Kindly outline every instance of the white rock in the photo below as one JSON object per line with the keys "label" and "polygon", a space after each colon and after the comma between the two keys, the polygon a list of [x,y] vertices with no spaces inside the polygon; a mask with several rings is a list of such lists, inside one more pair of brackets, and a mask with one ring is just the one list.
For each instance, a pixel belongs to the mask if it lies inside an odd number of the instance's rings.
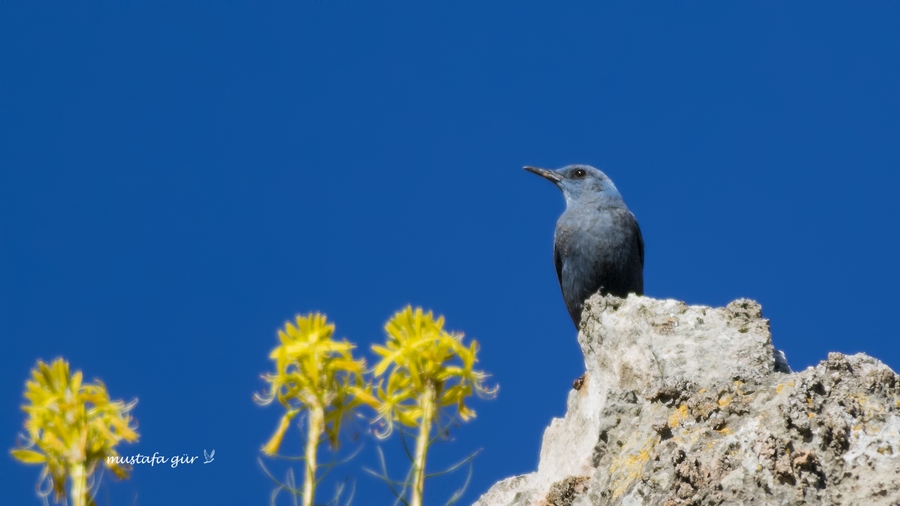
{"label": "white rock", "polygon": [[586,377],[580,389],[569,392],[566,417],[553,420],[545,432],[537,472],[500,481],[477,501],[476,506],[517,506],[733,504],[898,504],[900,495],[900,378],[884,364],[866,355],[845,356],[834,352],[817,367],[791,374],[783,354],[773,348],[768,324],[756,302],[740,299],[721,309],[686,305],[682,302],[634,296],[624,299],[595,295],[586,303],[579,340],[585,357]]}

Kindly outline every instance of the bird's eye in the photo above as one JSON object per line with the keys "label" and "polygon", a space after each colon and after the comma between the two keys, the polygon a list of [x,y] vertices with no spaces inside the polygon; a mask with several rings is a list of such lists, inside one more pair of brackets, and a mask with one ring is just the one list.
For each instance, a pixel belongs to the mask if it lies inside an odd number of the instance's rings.
{"label": "bird's eye", "polygon": [[583,178],[585,175],[586,177],[586,171],[582,169],[576,169],[573,173],[574,177],[579,178]]}

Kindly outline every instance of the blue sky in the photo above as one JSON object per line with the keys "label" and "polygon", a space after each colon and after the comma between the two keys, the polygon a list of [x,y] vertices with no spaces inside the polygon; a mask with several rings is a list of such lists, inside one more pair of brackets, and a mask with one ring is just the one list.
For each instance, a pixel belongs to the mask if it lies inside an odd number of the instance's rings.
{"label": "blue sky", "polygon": [[[774,340],[795,370],[816,364],[831,351],[868,353],[899,369],[897,336],[900,154],[900,6],[894,3],[514,3],[396,4],[206,2],[71,4],[8,2],[0,6],[0,339],[0,439],[10,448],[23,421],[19,408],[25,379],[36,360],[65,356],[89,378],[103,378],[115,398],[136,398],[141,442],[120,448],[122,453],[198,454],[215,448],[215,463],[171,468],[137,466],[130,481],[103,480],[99,504],[266,504],[273,485],[257,466],[258,449],[274,430],[280,411],[253,405],[278,327],[298,313],[321,310],[362,350],[383,339],[383,322],[408,303],[445,314],[448,326],[482,342],[481,365],[501,387],[497,400],[474,403],[478,418],[452,432],[453,443],[435,449],[433,470],[481,448],[464,505],[502,478],[535,470],[543,428],[563,413],[572,380],[583,372],[582,358],[558,289],[551,256],[553,226],[565,203],[556,188],[520,167],[593,164],[610,175],[641,224],[646,244],[645,288],[650,296],[718,306],[740,297],[757,299],[770,320]],[[39,504],[32,487],[39,471],[0,457],[0,497],[10,504]],[[334,470],[335,477],[357,476],[357,504],[390,504],[383,484],[358,472],[358,464],[373,466],[375,442],[366,437],[357,461]],[[458,475],[425,488],[434,503],[462,480]],[[383,443],[390,458],[399,459],[397,439]]]}

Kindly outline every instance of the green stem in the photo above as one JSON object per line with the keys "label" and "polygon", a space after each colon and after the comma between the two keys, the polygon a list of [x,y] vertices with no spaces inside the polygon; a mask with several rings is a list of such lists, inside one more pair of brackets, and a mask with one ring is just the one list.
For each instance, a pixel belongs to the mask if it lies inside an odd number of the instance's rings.
{"label": "green stem", "polygon": [[70,469],[70,477],[72,481],[71,489],[72,505],[75,506],[85,506],[88,504],[87,497],[87,479],[85,466],[83,462],[80,462],[72,465]]}
{"label": "green stem", "polygon": [[416,445],[416,450],[413,471],[413,488],[410,506],[422,506],[424,487],[426,454],[430,441],[430,433],[435,411],[435,390],[433,386],[429,385],[422,394],[419,400],[419,405],[423,412],[422,418],[420,422]]}
{"label": "green stem", "polygon": [[319,441],[324,430],[324,408],[317,406],[309,409],[308,431],[305,456],[305,476],[303,492],[303,506],[313,506],[313,502],[316,484],[317,453]]}

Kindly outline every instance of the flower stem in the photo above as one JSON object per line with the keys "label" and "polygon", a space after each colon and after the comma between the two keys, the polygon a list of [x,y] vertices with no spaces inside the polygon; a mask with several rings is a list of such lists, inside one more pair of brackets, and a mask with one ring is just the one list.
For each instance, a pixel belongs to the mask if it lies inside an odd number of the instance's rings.
{"label": "flower stem", "polygon": [[85,466],[83,462],[79,462],[79,463],[72,465],[70,469],[70,476],[72,483],[71,488],[72,506],[86,506],[88,502],[87,499],[87,479]]}
{"label": "flower stem", "polygon": [[434,386],[428,385],[422,395],[420,399],[419,405],[423,412],[416,444],[416,450],[413,471],[413,488],[410,506],[422,506],[424,487],[426,454],[430,441],[430,433],[435,411],[435,398],[436,392]]}
{"label": "flower stem", "polygon": [[314,406],[309,409],[308,430],[305,457],[305,476],[303,492],[303,506],[313,506],[316,483],[317,453],[319,441],[324,430],[324,409],[320,406]]}

